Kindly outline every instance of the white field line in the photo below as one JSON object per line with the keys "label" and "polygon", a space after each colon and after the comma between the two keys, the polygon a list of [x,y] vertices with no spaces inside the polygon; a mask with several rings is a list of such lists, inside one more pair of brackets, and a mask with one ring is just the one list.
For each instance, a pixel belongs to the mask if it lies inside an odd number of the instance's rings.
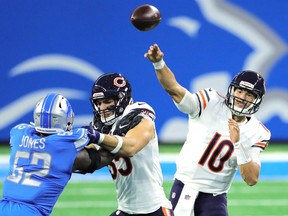
{"label": "white field line", "polygon": [[[117,205],[116,199],[115,201],[96,201],[78,200],[76,201],[58,201],[55,206],[55,208],[99,208],[116,207]],[[271,207],[271,206],[275,207],[284,206],[288,206],[288,199],[276,199],[270,200],[272,199],[258,200],[248,200],[250,199],[244,200],[235,200],[231,199],[227,202],[229,206],[256,206]]]}
{"label": "white field line", "polygon": [[228,201],[228,206],[286,206],[287,208],[288,204],[288,199],[265,199],[261,200],[261,199],[256,200],[250,199],[252,200],[247,199],[243,200],[236,200],[231,199],[229,200]]}
{"label": "white field line", "polygon": [[[93,187],[95,188],[89,187],[91,188],[84,188],[82,187],[80,191],[79,188],[72,188],[74,189],[68,188],[70,189],[65,190],[65,195],[72,195],[87,196],[91,195],[96,196],[100,196],[109,194],[111,195],[115,194],[116,197],[116,190],[115,192],[114,188],[109,189],[97,188]],[[112,180],[111,181],[112,183]],[[70,182],[69,183],[70,185]]]}
{"label": "white field line", "polygon": [[76,201],[57,201],[55,206],[54,208],[90,208],[110,208],[115,207],[116,210],[117,206],[117,202],[116,200],[114,201],[84,201],[78,200]]}
{"label": "white field line", "polygon": [[[262,163],[263,162],[288,162],[288,152],[283,153],[279,152],[271,152],[273,153],[268,152],[264,152],[260,155]],[[160,161],[163,162],[175,162],[178,156],[178,154],[172,153],[167,153],[163,154],[160,154]]]}
{"label": "white field line", "polygon": [[[263,152],[261,155],[261,161],[266,162],[288,162],[288,154],[287,152],[283,153],[279,152],[271,152],[273,153],[267,152]],[[176,161],[178,154],[174,153],[162,153],[164,154],[160,154],[160,161],[163,162],[172,162],[172,163]],[[5,164],[9,163],[9,155],[1,155],[0,158],[0,164]]]}
{"label": "white field line", "polygon": [[[233,188],[233,187],[229,190],[229,194],[240,194],[238,193],[250,195],[251,194],[278,194],[283,192],[283,187],[279,186],[274,186],[270,188],[264,188],[260,186],[258,188],[257,186],[252,188],[247,186],[248,187],[245,186],[238,188]],[[104,188],[86,187],[82,187],[80,191],[79,188],[73,188],[65,189],[65,194],[72,195],[87,196],[92,195],[96,196],[100,196],[108,194],[115,194],[116,196],[116,192],[114,192],[114,188]],[[69,184],[78,184],[77,182],[71,181],[70,180]],[[112,179],[111,182],[112,184]]]}

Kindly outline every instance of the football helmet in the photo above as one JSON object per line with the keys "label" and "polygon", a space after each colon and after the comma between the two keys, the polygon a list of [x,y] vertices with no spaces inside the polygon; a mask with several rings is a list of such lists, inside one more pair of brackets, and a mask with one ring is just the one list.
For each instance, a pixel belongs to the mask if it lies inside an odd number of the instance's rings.
{"label": "football helmet", "polygon": [[68,100],[64,96],[55,93],[51,93],[39,100],[34,110],[34,122],[36,131],[46,134],[51,134],[68,131],[72,130],[74,118],[74,114],[71,106]]}
{"label": "football helmet", "polygon": [[[245,70],[240,72],[233,78],[233,79],[231,83],[228,88],[228,91],[226,96],[225,103],[230,109],[234,115],[241,116],[249,116],[252,114],[256,113],[259,109],[261,103],[266,90],[264,78],[259,74],[251,70]],[[238,98],[240,100],[244,101],[244,103],[248,104],[250,103],[249,107],[245,106],[242,108],[235,106],[235,99],[238,99],[237,98],[234,94],[235,90],[240,88],[246,90],[250,92],[255,96],[255,100],[252,103],[248,101]]]}
{"label": "football helmet", "polygon": [[[133,103],[132,93],[132,89],[130,83],[125,77],[118,73],[108,73],[103,75],[102,75],[97,79],[93,85],[90,99],[93,109],[94,115],[94,119],[93,121],[94,125],[98,125],[100,120],[103,124],[107,126],[111,126],[123,113],[125,109],[129,104]],[[101,99],[112,99],[116,101],[115,105],[110,106],[104,110],[99,110],[97,104],[97,100]],[[110,111],[114,113],[110,116],[105,118],[105,115],[100,115]]]}

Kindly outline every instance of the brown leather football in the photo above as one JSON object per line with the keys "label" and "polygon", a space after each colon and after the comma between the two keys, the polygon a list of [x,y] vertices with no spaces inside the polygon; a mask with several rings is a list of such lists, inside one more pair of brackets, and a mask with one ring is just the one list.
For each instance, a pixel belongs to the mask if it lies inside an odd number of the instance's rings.
{"label": "brown leather football", "polygon": [[130,17],[131,22],[138,30],[143,31],[147,31],[151,30],[157,26],[160,23],[161,19],[161,15],[159,10],[154,6],[147,4],[137,7],[134,11],[133,11]]}

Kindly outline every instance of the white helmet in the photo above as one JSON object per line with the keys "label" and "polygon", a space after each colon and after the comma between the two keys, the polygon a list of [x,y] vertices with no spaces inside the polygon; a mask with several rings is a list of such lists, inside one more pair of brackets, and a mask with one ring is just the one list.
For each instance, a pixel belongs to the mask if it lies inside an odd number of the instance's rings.
{"label": "white helmet", "polygon": [[73,128],[74,115],[72,107],[67,99],[63,96],[55,93],[51,93],[46,96],[38,101],[34,110],[34,118],[35,128],[38,132],[46,134],[52,134],[62,132],[69,131]]}

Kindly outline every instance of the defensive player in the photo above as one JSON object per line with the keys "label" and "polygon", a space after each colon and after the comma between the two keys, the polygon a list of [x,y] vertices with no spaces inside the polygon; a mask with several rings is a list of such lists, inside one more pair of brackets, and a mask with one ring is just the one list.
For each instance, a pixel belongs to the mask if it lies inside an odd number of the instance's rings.
{"label": "defensive player", "polygon": [[46,216],[50,215],[55,204],[58,198],[71,177],[72,171],[83,173],[92,172],[95,170],[107,165],[112,161],[113,155],[108,152],[103,150],[99,151],[84,148],[90,141],[87,135],[87,130],[82,128],[78,129],[72,129],[73,125],[74,115],[72,108],[68,100],[62,95],[51,93],[39,101],[34,110],[34,123],[17,125],[11,129],[10,138],[11,151],[10,156],[10,164],[9,173],[4,182],[3,189],[3,197],[0,203],[0,216],[21,216],[25,215],[29,216],[40,215]]}
{"label": "defensive player", "polygon": [[[90,136],[95,138],[92,142],[97,143],[102,147],[112,152],[115,156],[111,164],[109,165],[111,174],[115,182],[118,199],[118,209],[110,215],[112,216],[142,215],[159,216],[168,216],[173,215],[171,203],[166,197],[162,186],[163,178],[159,160],[158,140],[154,123],[155,117],[155,113],[151,106],[144,102],[137,102],[133,103],[131,86],[128,80],[120,74],[116,73],[109,73],[101,76],[96,80],[92,88],[91,101],[94,112],[94,118],[91,127]],[[102,133],[93,130],[95,129]]]}
{"label": "defensive player", "polygon": [[191,93],[178,83],[173,73],[164,62],[163,57],[164,55],[156,43],[149,48],[149,51],[143,55],[153,63],[157,77],[163,87],[173,100],[177,108],[182,112],[188,114],[189,118],[189,127],[187,137],[177,160],[177,170],[175,174],[174,184],[171,190],[170,197],[173,207],[175,216],[208,216],[212,215],[223,216],[228,215],[226,195],[232,183],[237,167],[239,168],[242,178],[248,185],[252,186],[256,184],[258,180],[260,169],[260,161],[259,156],[268,144],[270,137],[270,132],[262,123],[252,115],[258,111],[265,92],[265,83],[261,75],[253,71],[248,70],[242,71],[236,75],[229,86],[226,98],[218,94],[216,90],[209,88],[201,90],[195,93]]}

